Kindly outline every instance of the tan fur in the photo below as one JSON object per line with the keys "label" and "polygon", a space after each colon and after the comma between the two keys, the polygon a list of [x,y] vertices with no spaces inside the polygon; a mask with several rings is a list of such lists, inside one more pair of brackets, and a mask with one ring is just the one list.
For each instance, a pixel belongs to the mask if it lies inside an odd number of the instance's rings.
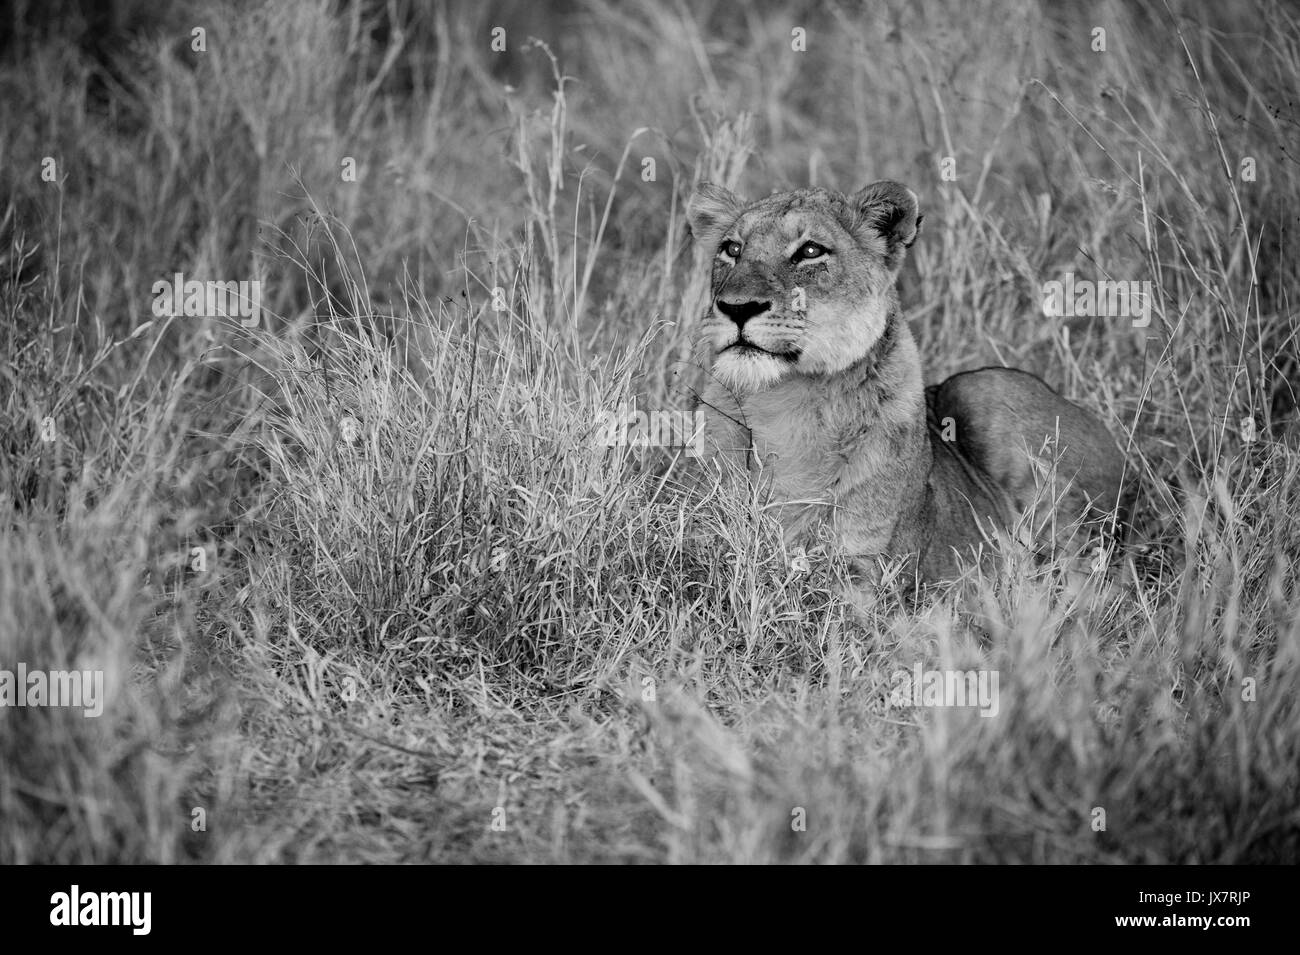
{"label": "tan fur", "polygon": [[1026,519],[1040,536],[1101,515],[1120,503],[1123,460],[1105,426],[1029,373],[996,367],[963,373],[925,390],[916,345],[899,311],[894,280],[920,223],[915,194],[900,184],[883,180],[850,197],[820,189],[779,194],[751,203],[705,183],[687,209],[695,239],[715,249],[710,307],[701,324],[700,346],[710,364],[710,380],[702,396],[710,451],[766,485],[790,540],[802,542],[827,522],[843,550],[868,569],[879,558],[909,558],[913,573],[925,580],[955,574],[958,556],[976,553],[992,528],[1012,529]]}

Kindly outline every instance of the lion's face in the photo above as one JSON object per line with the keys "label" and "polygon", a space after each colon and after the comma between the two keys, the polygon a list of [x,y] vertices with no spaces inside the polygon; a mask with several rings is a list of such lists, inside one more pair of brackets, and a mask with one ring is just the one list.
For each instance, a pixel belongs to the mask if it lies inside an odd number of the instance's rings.
{"label": "lion's face", "polygon": [[688,213],[695,238],[714,252],[710,306],[701,326],[702,341],[712,358],[712,373],[720,382],[742,393],[764,389],[793,374],[819,375],[839,372],[867,355],[883,331],[895,296],[894,283],[906,247],[914,240],[918,223],[916,194],[895,182],[881,181],[850,197],[818,188],[779,194],[748,204],[723,189],[704,183],[689,204]]}

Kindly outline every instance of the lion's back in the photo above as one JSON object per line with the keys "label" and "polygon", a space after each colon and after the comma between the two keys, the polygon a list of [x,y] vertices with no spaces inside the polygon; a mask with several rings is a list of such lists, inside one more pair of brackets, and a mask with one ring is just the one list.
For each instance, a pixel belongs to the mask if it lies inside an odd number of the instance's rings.
{"label": "lion's back", "polygon": [[1125,462],[1110,432],[1093,414],[1065,399],[1036,375],[1018,369],[989,367],[957,374],[925,390],[932,429],[942,436],[936,440],[952,440],[960,452],[1010,495],[1017,507],[1028,507],[1036,492],[1036,470],[1041,478],[1041,467],[1033,460],[1050,461],[1055,457],[1058,482],[1069,487],[1067,498],[1078,502],[1080,517],[1106,511],[1120,502],[1123,512]]}

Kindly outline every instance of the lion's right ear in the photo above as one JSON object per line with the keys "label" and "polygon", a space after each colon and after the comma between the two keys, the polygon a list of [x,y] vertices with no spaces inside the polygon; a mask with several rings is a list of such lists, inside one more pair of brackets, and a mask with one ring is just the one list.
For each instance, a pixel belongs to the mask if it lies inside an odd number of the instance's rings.
{"label": "lion's right ear", "polygon": [[881,180],[866,187],[852,197],[851,202],[861,225],[870,229],[885,240],[887,266],[896,273],[900,268],[905,250],[915,241],[922,217],[918,211],[919,201],[916,193],[902,184],[891,180]]}
{"label": "lion's right ear", "polygon": [[745,205],[744,201],[725,188],[708,182],[702,182],[688,201],[686,212],[691,231],[697,243],[709,249],[719,244],[727,231],[739,215]]}

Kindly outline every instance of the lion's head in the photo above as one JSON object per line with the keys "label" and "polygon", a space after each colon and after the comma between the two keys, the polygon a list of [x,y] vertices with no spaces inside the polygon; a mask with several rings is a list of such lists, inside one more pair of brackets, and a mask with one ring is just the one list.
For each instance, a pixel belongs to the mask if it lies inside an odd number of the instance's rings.
{"label": "lion's head", "polygon": [[748,202],[717,186],[704,182],[689,203],[687,213],[695,240],[714,253],[710,305],[701,327],[704,344],[712,357],[712,372],[720,382],[742,393],[764,389],[791,375],[825,375],[841,371],[867,355],[884,330],[897,296],[893,286],[907,247],[914,241],[920,221],[916,193],[894,181],[880,181],[851,196],[822,189],[798,190]]}

